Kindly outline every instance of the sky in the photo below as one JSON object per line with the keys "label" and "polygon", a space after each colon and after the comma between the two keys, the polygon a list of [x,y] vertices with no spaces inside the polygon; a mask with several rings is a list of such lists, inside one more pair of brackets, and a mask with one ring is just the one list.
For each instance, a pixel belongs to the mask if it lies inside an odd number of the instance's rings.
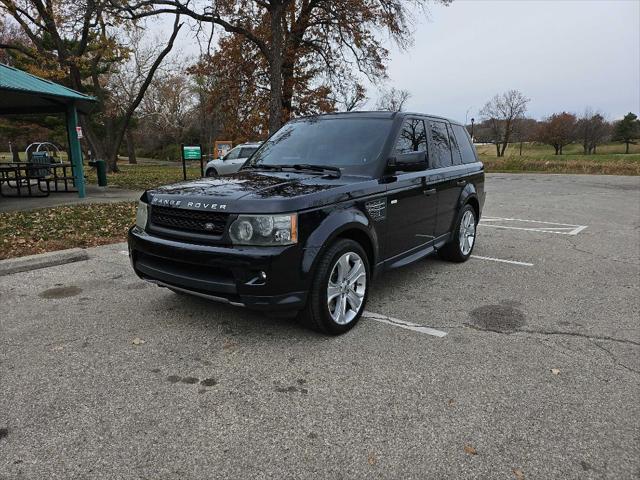
{"label": "sky", "polygon": [[[390,42],[385,45],[390,49],[388,86],[408,90],[411,95],[405,110],[435,114],[462,121],[479,118],[478,112],[486,102],[496,94],[512,89],[519,90],[531,99],[527,115],[539,119],[562,110],[580,114],[588,107],[603,112],[608,119],[615,120],[630,111],[640,115],[640,0],[455,0],[448,8],[437,4],[430,5],[428,18],[422,14],[416,15],[413,45],[403,52]],[[189,55],[197,55],[198,48],[189,32],[179,40],[179,50]],[[374,109],[379,88],[368,85],[369,100],[365,108]]]}
{"label": "sky", "polygon": [[640,114],[640,0],[455,0],[451,6],[431,6],[428,21],[423,20],[415,25],[414,45],[405,52],[392,48],[389,67],[390,85],[408,90],[412,96],[407,105],[407,110],[437,114],[463,121],[478,116],[478,112],[493,95],[511,89],[518,89],[530,99],[528,115],[538,119],[559,111],[582,113],[587,106],[601,110],[610,119],[620,118],[629,111]]}

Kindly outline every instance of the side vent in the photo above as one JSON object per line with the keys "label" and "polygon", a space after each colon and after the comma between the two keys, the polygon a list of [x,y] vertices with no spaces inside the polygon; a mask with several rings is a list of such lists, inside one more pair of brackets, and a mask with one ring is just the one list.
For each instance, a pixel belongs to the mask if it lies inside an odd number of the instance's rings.
{"label": "side vent", "polygon": [[381,221],[386,218],[387,202],[386,198],[367,202],[365,205],[367,211],[371,218],[375,221]]}

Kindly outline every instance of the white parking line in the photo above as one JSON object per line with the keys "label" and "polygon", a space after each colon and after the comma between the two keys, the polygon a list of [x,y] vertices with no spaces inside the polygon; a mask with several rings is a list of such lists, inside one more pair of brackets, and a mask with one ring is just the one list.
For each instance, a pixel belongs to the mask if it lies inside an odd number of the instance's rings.
{"label": "white parking line", "polygon": [[[588,227],[584,225],[568,224],[562,223],[514,218],[492,217],[483,217],[480,221],[483,227],[529,231],[547,233],[551,233],[575,236]],[[505,222],[522,222],[532,224],[536,225],[531,227],[504,225],[498,225],[492,222],[504,223]]]}
{"label": "white parking line", "polygon": [[471,255],[471,258],[486,260],[497,262],[517,265],[524,266],[533,266],[534,264],[526,262],[515,261],[511,260],[501,259],[492,257],[488,257],[475,255]]}
{"label": "white parking line", "polygon": [[440,331],[432,328],[397,319],[383,315],[367,311],[363,311],[362,317],[366,318],[390,325],[438,337],[443,337],[447,335],[447,332]]}

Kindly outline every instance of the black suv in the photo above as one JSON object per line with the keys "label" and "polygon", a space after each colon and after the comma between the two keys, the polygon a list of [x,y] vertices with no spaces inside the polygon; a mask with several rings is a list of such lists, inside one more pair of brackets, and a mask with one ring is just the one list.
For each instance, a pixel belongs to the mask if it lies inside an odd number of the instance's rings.
{"label": "black suv", "polygon": [[166,186],[144,192],[138,207],[136,225],[129,230],[129,251],[134,270],[141,278],[178,292],[187,293],[240,306],[274,312],[298,312],[310,327],[336,335],[353,327],[362,314],[373,277],[390,268],[403,266],[435,252],[461,263],[471,255],[484,200],[484,171],[464,126],[440,117],[413,113],[359,112],[306,117],[288,122],[253,154],[238,173]]}

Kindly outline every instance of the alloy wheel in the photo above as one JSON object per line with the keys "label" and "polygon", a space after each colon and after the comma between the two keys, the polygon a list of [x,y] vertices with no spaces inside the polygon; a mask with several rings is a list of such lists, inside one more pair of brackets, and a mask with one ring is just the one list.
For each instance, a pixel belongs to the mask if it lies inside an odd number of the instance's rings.
{"label": "alloy wheel", "polygon": [[476,230],[475,217],[471,210],[464,211],[459,230],[459,244],[461,253],[465,256],[471,252],[475,239]]}
{"label": "alloy wheel", "polygon": [[356,318],[364,301],[367,283],[367,274],[365,264],[363,260],[357,253],[351,252],[347,252],[342,255],[333,266],[329,279],[327,289],[327,304],[330,316],[334,322],[340,325],[346,325]]}

